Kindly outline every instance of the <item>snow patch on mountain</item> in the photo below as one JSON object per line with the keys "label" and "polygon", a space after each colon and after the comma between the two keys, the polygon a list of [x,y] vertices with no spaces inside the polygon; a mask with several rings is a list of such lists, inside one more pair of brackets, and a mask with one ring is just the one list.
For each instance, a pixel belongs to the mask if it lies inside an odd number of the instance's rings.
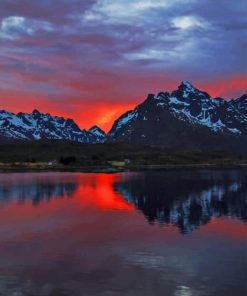
{"label": "snow patch on mountain", "polygon": [[73,120],[41,113],[37,109],[30,113],[20,113],[16,114],[2,110],[0,110],[0,141],[5,140],[38,140],[43,139],[76,141],[83,143],[95,143],[107,141],[115,141],[119,139],[122,141],[131,141],[133,135],[137,136],[134,138],[143,139],[142,143],[149,143],[151,136],[153,140],[155,137],[165,139],[166,131],[171,121],[175,127],[179,125],[180,129],[185,128],[192,132],[198,127],[203,127],[207,128],[214,133],[219,133],[236,136],[242,136],[247,137],[247,96],[246,94],[237,99],[228,101],[221,98],[213,98],[207,93],[196,88],[184,79],[175,91],[170,92],[160,92],[156,95],[152,94],[148,95],[147,99],[133,110],[127,112],[121,116],[115,121],[111,130],[107,135],[99,127],[95,126],[88,130],[81,130]]}
{"label": "snow patch on mountain", "polygon": [[121,118],[120,119],[118,122],[116,129],[117,130],[121,128],[123,126],[127,124],[138,116],[138,113],[135,111],[137,110],[129,112],[126,115]]}
{"label": "snow patch on mountain", "polygon": [[[161,92],[156,95],[152,94],[148,95],[147,99],[133,110],[120,117],[114,124],[110,134],[111,138],[117,135],[126,135],[130,136],[131,133],[135,133],[135,129],[134,125],[135,121],[146,121],[146,119],[159,121],[164,116],[168,116],[168,113],[180,121],[186,122],[194,127],[199,126],[203,126],[208,128],[214,133],[225,133],[236,136],[243,135],[247,135],[247,96],[245,95],[238,99],[229,101],[225,100],[222,98],[213,98],[205,92],[195,88],[192,84],[185,80],[184,79],[177,90],[170,93],[166,92]],[[146,126],[142,128],[149,128]],[[141,112],[139,116],[137,115]]]}
{"label": "snow patch on mountain", "polygon": [[93,126],[93,127],[89,129],[89,132],[94,135],[97,139],[97,142],[99,142],[103,140],[104,140],[106,135],[104,131],[97,126]]}
{"label": "snow patch on mountain", "polygon": [[172,104],[180,105],[189,106],[189,103],[187,103],[177,99],[176,97],[171,97],[169,98],[169,102],[170,106]]}
{"label": "snow patch on mountain", "polygon": [[42,139],[59,140],[68,140],[80,142],[85,143],[95,143],[100,141],[104,138],[102,130],[100,135],[99,128],[97,133],[88,131],[80,129],[75,123],[72,119],[64,119],[63,117],[53,116],[49,114],[43,114],[36,110],[29,114],[27,113],[20,113],[16,114],[2,110],[0,113],[0,139],[13,140],[38,140]]}

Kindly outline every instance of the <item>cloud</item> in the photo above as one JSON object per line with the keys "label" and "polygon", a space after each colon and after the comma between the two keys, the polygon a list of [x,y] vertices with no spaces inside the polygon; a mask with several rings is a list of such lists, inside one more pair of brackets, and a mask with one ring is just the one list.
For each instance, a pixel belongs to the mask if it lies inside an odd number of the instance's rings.
{"label": "cloud", "polygon": [[204,28],[206,27],[206,23],[203,21],[193,16],[178,16],[180,17],[175,17],[172,21],[173,26],[180,29],[185,30],[192,28],[198,28],[196,27]]}
{"label": "cloud", "polygon": [[[84,128],[94,121],[106,126],[106,117],[111,121],[114,116],[112,110],[122,110],[129,105],[138,103],[150,92],[175,89],[182,79],[191,80],[195,85],[204,86],[206,90],[212,90],[213,95],[222,95],[228,98],[238,96],[245,91],[244,82],[247,72],[246,45],[246,1],[218,0],[216,5],[214,0],[173,0],[152,0],[44,0],[40,1],[20,0],[13,1],[0,0],[0,40],[1,44],[0,59],[0,106],[11,110],[13,106],[17,109],[23,108],[23,103],[28,100],[30,108],[41,108],[47,113],[50,109],[62,113],[71,112]],[[99,110],[94,117],[86,122],[81,121],[80,115],[93,110],[93,106]],[[105,104],[110,108],[109,112],[101,106]]]}
{"label": "cloud", "polygon": [[141,60],[145,59],[156,60],[164,60],[165,56],[166,58],[167,53],[165,50],[147,49],[143,50],[145,51],[140,51],[132,53],[127,53],[124,55],[127,59],[134,60]]}
{"label": "cloud", "polygon": [[[117,23],[122,24],[140,20],[154,12],[158,13],[163,10],[173,6],[177,4],[182,1],[176,0],[171,1],[169,0],[158,0],[154,1],[148,0],[114,0],[116,1],[108,0],[98,0],[94,5],[83,14],[83,21],[87,21],[91,22],[100,21],[106,23]],[[183,3],[184,4],[195,2],[192,0],[184,0]]]}
{"label": "cloud", "polygon": [[85,12],[84,17],[84,21],[91,21],[100,20],[108,22],[125,22],[129,19],[134,17],[138,17],[143,11],[154,8],[162,8],[168,5],[169,1],[156,1],[154,4],[154,1],[136,0],[138,1],[119,0],[115,1],[107,0],[98,0],[90,9]]}
{"label": "cloud", "polygon": [[50,32],[48,31],[53,31],[53,29],[50,23],[45,21],[40,21],[36,20],[28,19],[22,16],[9,16],[7,17],[2,19],[0,27],[0,38],[13,39],[19,38],[24,35],[32,35],[36,33],[36,32],[40,30]]}

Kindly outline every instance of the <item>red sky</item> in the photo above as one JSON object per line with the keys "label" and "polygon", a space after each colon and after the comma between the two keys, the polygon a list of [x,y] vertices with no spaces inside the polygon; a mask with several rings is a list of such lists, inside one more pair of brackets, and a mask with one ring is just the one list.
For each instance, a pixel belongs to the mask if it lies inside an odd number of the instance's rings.
{"label": "red sky", "polygon": [[81,128],[89,128],[95,124],[106,130],[110,128],[114,120],[120,115],[145,99],[148,93],[156,93],[160,91],[173,91],[183,79],[190,81],[194,86],[206,91],[213,97],[221,96],[227,99],[235,98],[246,92],[247,84],[247,66],[245,26],[246,22],[246,4],[244,0],[235,1],[218,0],[217,5],[212,1],[179,0],[169,1],[163,0],[154,2],[147,0],[97,0],[18,1],[0,0],[0,109],[16,112],[30,112],[34,109],[75,120]]}
{"label": "red sky", "polygon": [[[124,81],[113,81],[113,85],[117,83],[120,89],[124,89],[124,91],[117,94],[115,85],[113,93],[110,91],[111,85],[107,85],[106,89],[98,90],[96,85],[96,91],[92,91],[91,97],[95,96],[95,100],[86,100],[80,97],[73,99],[67,98],[57,99],[50,97],[40,96],[38,93],[26,91],[20,92],[13,90],[0,90],[0,97],[5,99],[1,101],[1,109],[5,109],[12,112],[32,112],[34,108],[42,112],[74,119],[77,124],[82,128],[88,129],[95,124],[99,126],[105,130],[109,130],[115,120],[125,112],[133,108],[144,100],[148,93],[157,93],[160,91],[171,91],[177,88],[179,81],[163,79],[154,81],[140,81],[135,90],[131,91],[131,86],[128,78],[126,81],[126,90],[124,87]],[[233,97],[237,97],[244,93],[247,82],[246,76],[237,76],[229,79],[209,82],[196,81],[192,83],[199,88],[208,92],[212,97],[221,96],[229,98]],[[58,86],[64,82],[57,81]]]}

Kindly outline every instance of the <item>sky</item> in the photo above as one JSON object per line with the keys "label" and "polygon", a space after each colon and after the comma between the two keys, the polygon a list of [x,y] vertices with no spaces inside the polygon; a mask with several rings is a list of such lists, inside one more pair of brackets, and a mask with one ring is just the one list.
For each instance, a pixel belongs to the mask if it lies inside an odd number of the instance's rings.
{"label": "sky", "polygon": [[0,0],[0,109],[16,112],[31,112],[34,108],[42,112],[74,119],[81,128],[90,128],[94,123],[107,131],[117,117],[144,100],[148,93],[157,93],[161,91],[175,90],[182,80],[187,80],[197,87],[208,92],[213,97],[220,96],[228,99],[238,97],[247,91],[247,6],[245,0],[103,0]]}

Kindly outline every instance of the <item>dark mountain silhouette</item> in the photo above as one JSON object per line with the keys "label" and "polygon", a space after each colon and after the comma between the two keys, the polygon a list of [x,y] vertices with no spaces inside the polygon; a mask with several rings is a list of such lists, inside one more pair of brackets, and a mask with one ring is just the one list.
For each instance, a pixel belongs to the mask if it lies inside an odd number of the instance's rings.
{"label": "dark mountain silhouette", "polygon": [[171,92],[173,93],[162,92],[157,95],[149,94],[146,100],[134,109],[126,113],[116,120],[108,136],[108,141],[162,145],[168,147],[192,148],[205,149],[211,148],[222,149],[239,149],[243,151],[247,148],[247,94],[238,99],[227,101],[221,98],[212,98],[205,92],[199,90],[194,87],[187,81],[183,81],[176,91]]}
{"label": "dark mountain silhouette", "polygon": [[43,139],[56,140],[69,140],[84,143],[115,142],[155,145],[161,145],[169,148],[200,149],[232,150],[242,152],[247,151],[247,96],[246,94],[237,99],[233,99],[228,101],[222,98],[211,98],[209,94],[198,89],[193,86],[187,81],[183,81],[178,88],[178,89],[170,93],[166,92],[161,92],[157,95],[149,94],[146,100],[133,110],[127,112],[118,118],[114,123],[110,131],[107,135],[99,127],[95,126],[88,130],[81,130],[73,120],[41,113],[35,109],[31,114],[23,113],[14,114],[6,111],[0,111],[0,142],[12,141],[37,140]]}

